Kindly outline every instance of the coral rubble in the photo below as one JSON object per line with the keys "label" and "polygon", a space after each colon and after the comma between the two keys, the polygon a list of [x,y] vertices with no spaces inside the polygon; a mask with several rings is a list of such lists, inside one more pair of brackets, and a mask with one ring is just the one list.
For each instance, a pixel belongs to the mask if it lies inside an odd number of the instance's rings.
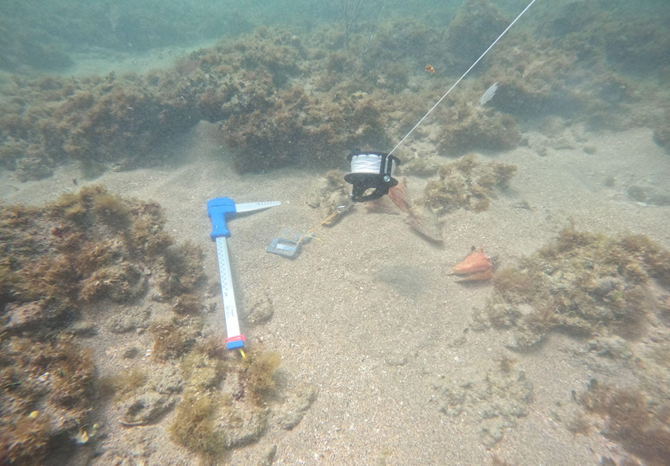
{"label": "coral rubble", "polygon": [[526,376],[524,372],[511,368],[504,360],[498,367],[488,370],[485,375],[474,380],[460,381],[452,383],[440,383],[433,386],[438,392],[438,399],[442,402],[439,411],[453,418],[458,418],[462,415],[467,416],[479,423],[482,443],[489,449],[503,438],[504,432],[516,426],[519,420],[527,415],[533,398],[533,384]]}

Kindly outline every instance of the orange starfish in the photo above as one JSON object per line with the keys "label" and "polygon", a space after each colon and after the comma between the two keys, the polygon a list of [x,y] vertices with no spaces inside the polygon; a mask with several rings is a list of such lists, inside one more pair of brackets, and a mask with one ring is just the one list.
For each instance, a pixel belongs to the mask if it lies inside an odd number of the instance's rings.
{"label": "orange starfish", "polygon": [[473,247],[472,252],[461,262],[454,266],[452,274],[458,275],[462,277],[459,281],[479,281],[488,280],[493,277],[492,264],[489,256],[485,254],[483,248],[477,250]]}

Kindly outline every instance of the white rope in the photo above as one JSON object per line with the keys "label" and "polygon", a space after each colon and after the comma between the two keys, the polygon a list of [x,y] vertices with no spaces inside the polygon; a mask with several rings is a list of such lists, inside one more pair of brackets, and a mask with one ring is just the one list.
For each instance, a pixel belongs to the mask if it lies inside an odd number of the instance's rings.
{"label": "white rope", "polygon": [[376,154],[361,154],[352,157],[351,162],[351,173],[374,173],[379,174],[382,157]]}
{"label": "white rope", "polygon": [[471,66],[434,105],[421,119],[402,139],[389,153],[390,156],[414,131],[447,96],[465,77],[479,62],[489,51],[521,17],[532,5],[537,0],[532,0],[528,5],[511,23]]}

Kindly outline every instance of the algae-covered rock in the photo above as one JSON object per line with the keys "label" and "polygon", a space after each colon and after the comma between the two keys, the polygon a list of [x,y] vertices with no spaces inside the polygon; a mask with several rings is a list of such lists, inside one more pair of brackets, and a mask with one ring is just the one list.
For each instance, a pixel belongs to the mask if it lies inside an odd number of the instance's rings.
{"label": "algae-covered rock", "polygon": [[587,390],[580,394],[578,401],[588,412],[603,418],[604,425],[600,432],[606,437],[618,443],[629,453],[641,461],[645,464],[661,466],[667,464],[670,459],[670,427],[667,412],[669,407],[667,403],[667,390],[661,395],[654,396],[640,387],[621,388],[599,383],[596,379],[592,379]]}
{"label": "algae-covered rock", "polygon": [[[332,214],[348,209],[352,203],[349,193],[350,191],[349,186],[344,179],[344,173],[339,170],[331,170],[314,182],[308,194],[307,203],[311,207],[320,209],[322,220],[329,219]],[[339,220],[340,216],[336,216],[327,221],[326,225],[333,225]]]}
{"label": "algae-covered rock", "polygon": [[[180,300],[186,291],[193,292],[202,281],[202,265],[194,247],[177,248],[167,252],[172,240],[163,230],[164,219],[159,205],[114,196],[101,186],[88,186],[75,193],[64,194],[42,208],[0,205],[0,307],[5,315],[0,344],[0,381],[4,388],[0,393],[0,425],[11,427],[0,436],[0,449],[9,455],[3,458],[14,464],[40,464],[70,437],[78,444],[86,443],[96,429],[88,425],[95,401],[107,402],[107,394],[114,394],[114,402],[120,405],[119,421],[131,426],[158,422],[175,404],[174,394],[181,390],[181,380],[169,363],[151,371],[137,366],[97,381],[92,351],[83,348],[77,339],[93,337],[97,329],[93,322],[103,321],[101,328],[104,332],[121,333],[137,330],[138,335],[152,323],[150,335],[155,335],[154,355],[164,360],[185,354],[193,347],[199,331],[197,319],[190,316],[168,322],[150,322],[151,312],[139,302],[150,287],[159,287],[160,283],[149,283],[148,278],[152,270],[161,270],[172,285],[166,288],[167,299]],[[121,357],[135,357],[141,350],[135,345],[126,347]],[[135,300],[135,305],[122,308],[117,304]],[[62,451],[65,458],[78,450]],[[140,364],[152,364],[144,359]],[[113,315],[100,315],[106,311]]]}
{"label": "algae-covered rock", "polygon": [[435,157],[419,158],[417,157],[403,163],[398,169],[399,174],[422,177],[428,177],[433,176],[437,173],[441,163]]}
{"label": "algae-covered rock", "polygon": [[459,161],[442,165],[438,171],[439,178],[430,180],[425,189],[423,198],[416,202],[429,207],[439,216],[443,215],[460,208],[477,212],[488,209],[491,197],[495,196],[498,191],[505,188],[516,171],[516,166],[495,162],[481,163],[474,154],[468,154]]}
{"label": "algae-covered rock", "polygon": [[3,462],[10,464],[41,464],[45,457],[54,447],[50,442],[57,439],[76,435],[81,425],[85,424],[93,405],[93,386],[95,371],[91,352],[83,349],[73,338],[55,334],[47,343],[17,337],[5,338],[0,344],[0,354],[4,363],[0,371],[0,382],[4,388],[0,393],[0,403],[3,407],[1,415],[3,433],[0,437],[0,449],[3,453]]}
{"label": "algae-covered rock", "polygon": [[520,137],[516,122],[512,116],[468,105],[458,105],[449,110],[443,130],[438,140],[438,148],[446,155],[458,155],[473,151],[501,151],[515,149],[519,143]]}
{"label": "algae-covered rock", "polygon": [[23,182],[31,180],[38,180],[50,177],[53,173],[53,169],[50,162],[46,158],[32,156],[28,156],[16,160],[16,172],[18,180]]}
{"label": "algae-covered rock", "polygon": [[467,69],[490,45],[507,26],[509,22],[489,0],[467,0],[461,6],[453,20],[449,23],[446,40],[448,53],[453,57],[453,67]]}
{"label": "algae-covered rock", "polygon": [[512,329],[513,338],[512,347],[527,347],[537,343],[553,329],[560,328],[576,335],[601,337],[598,347],[606,353],[622,355],[627,351],[613,344],[621,340],[611,339],[616,336],[632,340],[645,334],[647,323],[661,319],[664,296],[657,288],[670,292],[670,251],[644,235],[626,235],[612,237],[565,228],[560,234],[557,240],[521,260],[517,267],[500,270],[494,278],[495,292],[484,311],[495,328]]}
{"label": "algae-covered rock", "polygon": [[288,165],[317,166],[333,166],[335,161],[353,147],[361,147],[367,144],[374,147],[382,147],[390,145],[385,125],[385,107],[386,93],[377,90],[373,94],[336,92],[324,93],[307,93],[301,85],[275,91],[260,111],[249,111],[245,105],[240,105],[222,125],[223,137],[233,156],[235,167],[240,172],[264,172]]}
{"label": "algae-covered rock", "polygon": [[275,373],[279,365],[279,356],[274,353],[260,353],[253,351],[243,359],[234,353],[225,352],[218,338],[211,338],[196,346],[192,352],[181,361],[185,377],[183,398],[177,407],[177,414],[170,428],[170,433],[173,440],[206,459],[210,459],[230,449],[257,442],[267,428],[269,418],[276,404],[272,400],[275,390]]}

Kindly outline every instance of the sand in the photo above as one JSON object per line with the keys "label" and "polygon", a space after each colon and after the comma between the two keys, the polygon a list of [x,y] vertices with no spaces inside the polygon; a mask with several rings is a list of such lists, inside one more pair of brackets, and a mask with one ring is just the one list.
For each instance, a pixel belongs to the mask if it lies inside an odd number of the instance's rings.
{"label": "sand", "polygon": [[[472,309],[483,307],[493,291],[489,283],[461,285],[448,273],[475,245],[496,258],[499,267],[506,267],[555,238],[560,229],[573,223],[577,229],[612,234],[629,232],[647,234],[670,248],[670,207],[644,205],[630,198],[626,191],[633,183],[669,190],[670,160],[647,129],[585,135],[596,153],[588,154],[581,149],[553,150],[543,157],[529,147],[484,157],[519,166],[508,190],[483,213],[458,211],[443,218],[444,247],[435,246],[415,234],[399,215],[371,214],[359,205],[332,227],[319,230],[317,240],[305,245],[297,259],[289,260],[264,251],[270,240],[287,229],[300,233],[320,222],[320,212],[306,205],[307,194],[318,174],[289,168],[265,174],[236,175],[214,125],[201,123],[175,147],[170,165],[102,175],[96,180],[84,180],[75,165],[60,167],[52,178],[20,184],[3,172],[0,193],[4,202],[43,205],[62,192],[72,192],[87,184],[102,184],[115,193],[159,202],[165,209],[168,231],[180,242],[189,240],[201,246],[206,253],[204,268],[210,284],[218,281],[216,250],[208,235],[211,227],[204,208],[208,199],[227,195],[237,202],[281,201],[283,205],[230,221],[232,236],[228,241],[240,313],[250,300],[266,294],[273,302],[274,316],[264,325],[244,329],[249,345],[280,353],[279,389],[313,386],[319,395],[299,425],[287,432],[272,423],[259,443],[231,452],[221,464],[256,464],[276,446],[275,464],[401,465],[418,464],[469,465],[492,464],[493,457],[518,465],[600,464],[601,457],[616,457],[620,448],[597,433],[575,436],[566,426],[578,409],[571,392],[584,390],[592,378],[625,386],[628,374],[597,360],[585,350],[586,341],[555,333],[533,351],[514,352],[506,348],[510,336],[498,330],[475,331],[472,327]],[[515,427],[503,429],[503,439],[491,446],[482,442],[482,427],[476,412],[467,407],[458,417],[440,412],[442,388],[447,384],[479,380],[499,364],[501,356],[510,357],[534,387],[527,417],[520,417]],[[165,432],[175,412],[153,427],[122,428],[110,407],[97,417],[107,435],[98,441],[96,451],[113,450],[130,459],[124,464],[173,465],[199,464],[197,457],[168,440]],[[93,348],[101,376],[131,365],[119,355],[130,344],[149,351],[153,340],[148,334],[111,334],[104,325],[106,314],[99,323],[98,335],[82,341]],[[223,333],[223,311],[217,295],[206,299],[218,305],[207,317],[206,333]],[[107,308],[110,313],[136,312],[138,307],[151,307],[153,319],[169,312],[148,299],[139,305]],[[416,198],[421,194],[425,179],[409,177],[409,190]],[[91,464],[114,464],[106,460],[94,459]],[[632,342],[633,350],[647,341]]]}

